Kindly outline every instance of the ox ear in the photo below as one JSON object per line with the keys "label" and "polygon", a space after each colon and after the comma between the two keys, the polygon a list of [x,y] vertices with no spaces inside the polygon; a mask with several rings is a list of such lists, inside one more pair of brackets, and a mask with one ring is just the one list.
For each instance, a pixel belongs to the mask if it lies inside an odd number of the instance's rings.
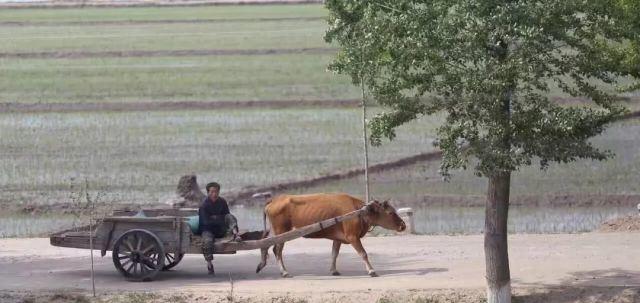
{"label": "ox ear", "polygon": [[376,200],[372,200],[367,206],[367,210],[369,213],[376,214],[381,212],[382,211],[382,207],[380,202]]}
{"label": "ox ear", "polygon": [[397,205],[397,201],[395,204],[393,200],[387,200],[389,201],[384,201],[382,205],[384,209],[392,211],[396,211],[396,207],[395,209],[394,204]]}

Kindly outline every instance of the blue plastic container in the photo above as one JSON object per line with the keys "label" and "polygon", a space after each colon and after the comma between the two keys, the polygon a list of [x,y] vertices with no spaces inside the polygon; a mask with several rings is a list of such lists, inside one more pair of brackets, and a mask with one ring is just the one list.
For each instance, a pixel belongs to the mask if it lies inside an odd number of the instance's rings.
{"label": "blue plastic container", "polygon": [[192,232],[195,234],[198,234],[199,224],[199,216],[189,216],[188,219],[188,223]]}

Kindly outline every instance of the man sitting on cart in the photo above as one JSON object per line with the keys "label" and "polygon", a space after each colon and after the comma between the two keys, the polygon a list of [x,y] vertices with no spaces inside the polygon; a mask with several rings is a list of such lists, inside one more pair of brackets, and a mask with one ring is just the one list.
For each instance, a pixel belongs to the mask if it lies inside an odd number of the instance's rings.
{"label": "man sitting on cart", "polygon": [[202,248],[204,257],[207,262],[207,266],[209,274],[214,275],[213,258],[215,238],[223,238],[230,232],[233,236],[234,240],[238,240],[238,230],[236,218],[230,214],[229,208],[226,200],[219,196],[220,189],[220,185],[214,181],[206,185],[207,195],[199,208],[199,230],[202,236]]}

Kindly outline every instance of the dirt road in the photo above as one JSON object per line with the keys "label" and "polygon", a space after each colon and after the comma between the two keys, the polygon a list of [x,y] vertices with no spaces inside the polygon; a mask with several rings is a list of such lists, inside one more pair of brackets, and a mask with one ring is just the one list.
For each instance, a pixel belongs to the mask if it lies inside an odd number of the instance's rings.
{"label": "dirt road", "polygon": [[[286,265],[293,278],[286,279],[280,278],[278,269],[271,254],[269,264],[261,274],[253,273],[259,258],[257,251],[240,252],[236,255],[217,256],[215,261],[218,277],[208,277],[202,256],[188,255],[174,270],[160,274],[155,282],[139,283],[126,282],[114,268],[109,255],[101,259],[96,251],[96,286],[100,291],[121,290],[137,291],[142,290],[227,292],[230,286],[229,273],[234,281],[234,292],[243,295],[278,294],[325,295],[330,293],[378,292],[423,289],[481,289],[485,286],[483,240],[481,235],[466,236],[420,236],[368,237],[364,239],[364,244],[380,277],[372,278],[367,276],[362,263],[351,247],[343,246],[337,265],[342,277],[329,276],[331,245],[330,241],[300,239],[288,243],[284,252]],[[588,233],[582,234],[528,235],[513,235],[509,237],[512,279],[514,288],[567,286],[578,287],[640,287],[640,233]],[[89,251],[51,247],[46,239],[1,239],[0,244],[0,290],[23,290],[90,289]]]}

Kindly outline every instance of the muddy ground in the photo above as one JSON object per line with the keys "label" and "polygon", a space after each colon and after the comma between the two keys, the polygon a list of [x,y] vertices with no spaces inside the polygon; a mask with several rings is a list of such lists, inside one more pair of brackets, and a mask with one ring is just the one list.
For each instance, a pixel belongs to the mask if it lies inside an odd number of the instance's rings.
{"label": "muddy ground", "polygon": [[56,51],[34,52],[22,52],[0,53],[0,59],[74,59],[97,58],[107,58],[156,57],[185,57],[208,56],[247,56],[270,55],[299,54],[330,54],[338,52],[333,48],[292,48],[288,49],[206,49],[196,50],[192,49],[182,50],[142,50],[120,51]]}
{"label": "muddy ground", "polygon": [[[299,239],[288,243],[284,251],[286,265],[293,278],[282,279],[271,255],[268,265],[261,274],[254,273],[259,258],[258,251],[247,251],[232,255],[218,256],[215,261],[218,275],[214,277],[208,276],[201,255],[188,255],[174,270],[160,274],[156,281],[144,283],[126,282],[114,268],[110,256],[95,259],[96,288],[105,298],[117,294],[151,291],[161,296],[172,296],[178,294],[193,298],[203,298],[197,302],[225,302],[231,288],[230,277],[233,281],[233,297],[254,302],[277,302],[272,298],[288,298],[302,301],[280,301],[288,302],[431,302],[426,300],[419,301],[414,297],[441,296],[441,300],[457,297],[454,301],[431,301],[436,302],[482,302],[484,283],[483,235],[465,236],[416,236],[368,237],[364,239],[364,245],[380,277],[374,278],[367,276],[359,256],[348,246],[343,247],[337,265],[343,276],[337,277],[329,275],[331,244],[328,240]],[[640,233],[628,232],[624,233],[603,233],[530,235],[516,234],[509,237],[511,268],[514,292],[520,296],[517,302],[640,302]],[[48,239],[1,239],[0,244],[0,292],[7,301],[31,295],[43,295],[63,291],[72,291],[84,294],[91,289],[89,251],[49,246]]]}
{"label": "muddy ground", "polygon": [[613,219],[603,222],[598,231],[603,232],[633,232],[640,231],[640,215],[630,215],[632,216],[627,216],[619,218]]}
{"label": "muddy ground", "polygon": [[343,99],[339,100],[292,100],[232,101],[153,101],[127,102],[96,102],[74,103],[0,103],[0,112],[28,113],[73,112],[104,111],[124,111],[128,112],[135,111],[164,111],[187,110],[209,110],[232,109],[259,108],[278,108],[307,107],[338,108],[342,107],[351,108],[359,106],[362,101],[351,99]]}

